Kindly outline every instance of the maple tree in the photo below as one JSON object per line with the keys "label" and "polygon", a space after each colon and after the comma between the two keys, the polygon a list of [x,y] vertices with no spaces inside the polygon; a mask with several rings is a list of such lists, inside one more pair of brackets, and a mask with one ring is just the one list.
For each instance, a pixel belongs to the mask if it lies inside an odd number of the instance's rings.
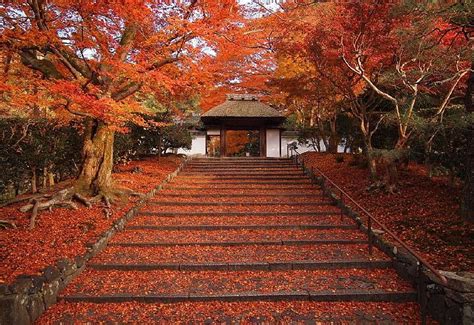
{"label": "maple tree", "polygon": [[[409,142],[415,133],[420,131],[416,124],[420,122],[428,97],[432,103],[430,116],[423,116],[427,123],[441,125],[446,112],[452,105],[452,99],[462,91],[463,83],[470,71],[470,46],[460,27],[439,13],[447,9],[441,5],[391,3],[349,2],[347,3],[302,4],[295,6],[283,6],[279,14],[278,25],[292,33],[282,32],[275,43],[277,68],[273,76],[279,92],[283,91],[288,100],[285,104],[296,112],[299,120],[326,115],[331,122],[337,114],[348,113],[357,120],[364,144],[364,148],[373,180],[377,178],[379,173],[385,170],[385,176],[391,190],[395,188],[397,164],[407,159]],[[398,134],[393,146],[380,150],[373,147],[372,138],[383,124],[395,126]],[[321,106],[318,97],[327,102]],[[319,124],[317,130],[324,130]]]}
{"label": "maple tree", "polygon": [[229,38],[237,38],[241,16],[238,4],[235,0],[214,1],[181,1],[170,4],[153,1],[132,0],[112,2],[26,0],[28,1],[6,1],[0,6],[3,28],[0,40],[3,63],[3,76],[0,88],[8,115],[32,115],[37,112],[60,121],[81,120],[84,135],[83,162],[80,174],[73,189],[66,191],[61,199],[84,193],[108,200],[109,195],[114,192],[112,176],[114,134],[118,131],[123,131],[126,123],[131,122],[143,125],[142,113],[150,113],[142,103],[144,94],[150,93],[159,101],[165,102],[201,88],[213,77],[211,68],[216,55],[228,53],[232,43],[226,41],[223,35]]}
{"label": "maple tree", "polygon": [[[350,70],[362,78],[370,88],[383,98],[391,102],[395,111],[398,128],[398,138],[395,148],[404,148],[411,134],[410,125],[419,96],[422,91],[443,95],[438,86],[451,81],[451,83],[436,112],[441,118],[453,94],[460,81],[470,70],[470,66],[466,66],[465,56],[467,52],[466,42],[456,40],[458,34],[450,31],[444,32],[443,22],[430,16],[424,12],[419,13],[415,10],[403,11],[399,15],[394,14],[394,4],[355,4],[351,3],[345,6],[344,16],[343,31],[341,35],[341,54],[345,64]],[[382,83],[378,80],[383,72],[386,78]],[[398,88],[404,89],[401,93]]]}

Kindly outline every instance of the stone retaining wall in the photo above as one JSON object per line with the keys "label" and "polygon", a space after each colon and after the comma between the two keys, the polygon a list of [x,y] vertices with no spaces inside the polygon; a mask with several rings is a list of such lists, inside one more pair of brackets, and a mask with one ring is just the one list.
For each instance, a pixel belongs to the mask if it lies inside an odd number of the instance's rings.
{"label": "stone retaining wall", "polygon": [[174,172],[169,175],[162,183],[149,192],[132,208],[123,216],[114,222],[110,229],[101,234],[98,240],[87,248],[85,254],[76,256],[73,260],[69,259],[61,259],[54,265],[46,267],[40,275],[24,275],[18,276],[12,284],[0,284],[0,324],[11,324],[20,325],[33,323],[43,312],[57,301],[57,296],[60,291],[65,288],[68,283],[83,271],[87,262],[105,248],[111,237],[118,231],[122,230],[130,219],[135,216],[142,206],[176,176],[190,159],[185,159]]}
{"label": "stone retaining wall", "polygon": [[[382,250],[393,259],[394,266],[398,274],[415,285],[418,292],[418,301],[420,304],[423,312],[427,313],[434,319],[438,321],[442,324],[447,324],[451,325],[458,324],[469,325],[474,324],[474,274],[467,272],[453,272],[439,271],[447,278],[447,284],[443,284],[434,274],[425,268],[420,266],[416,258],[403,248],[383,238],[383,231],[372,229],[372,235],[374,246]],[[305,169],[306,174],[310,176],[317,184],[321,186],[324,193],[332,200],[334,204],[341,208],[345,214],[351,217],[363,231],[367,232],[367,228],[358,213],[356,212],[335,194],[330,187],[326,186],[324,179],[313,174],[311,170]]]}

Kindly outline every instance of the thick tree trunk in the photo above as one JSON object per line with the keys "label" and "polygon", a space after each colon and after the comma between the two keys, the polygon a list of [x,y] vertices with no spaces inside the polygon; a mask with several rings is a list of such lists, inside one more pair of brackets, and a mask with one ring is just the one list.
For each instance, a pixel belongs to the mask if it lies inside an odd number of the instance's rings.
{"label": "thick tree trunk", "polygon": [[371,180],[374,181],[377,179],[377,175],[376,162],[374,155],[373,148],[371,142],[370,135],[366,135],[368,136],[364,137],[365,152],[369,169],[370,175]]}
{"label": "thick tree trunk", "polygon": [[31,192],[34,194],[38,192],[37,185],[37,180],[36,167],[32,167],[31,170],[32,170],[31,185]]}
{"label": "thick tree trunk", "polygon": [[337,133],[336,124],[336,117],[335,117],[330,120],[330,129],[329,146],[328,151],[332,153],[337,153],[339,142],[339,137]]}
{"label": "thick tree trunk", "polygon": [[366,156],[367,162],[369,168],[370,176],[371,180],[373,181],[377,180],[377,176],[376,161],[374,155],[374,153],[372,143],[372,135],[369,130],[368,123],[366,123],[366,118],[362,119],[360,124],[360,128],[359,128],[363,136],[364,145],[363,152]]}
{"label": "thick tree trunk", "polygon": [[[471,125],[468,131],[468,139],[466,159],[466,171],[463,195],[463,201],[461,206],[461,210],[462,214],[465,219],[470,221],[474,221],[474,125]],[[468,81],[468,86],[466,90],[465,99],[465,108],[468,113],[474,114],[474,73],[471,72]],[[472,61],[471,69],[474,69],[474,61]]]}
{"label": "thick tree trunk", "polygon": [[84,191],[92,195],[105,194],[112,188],[113,149],[114,137],[114,131],[102,122],[92,121],[88,121],[87,123],[83,148],[83,163],[81,172],[77,180],[78,191]]}
{"label": "thick tree trunk", "polygon": [[55,183],[55,179],[54,176],[55,176],[53,172],[51,172],[52,168],[50,166],[50,170],[48,174],[48,183],[50,187],[54,187]]}
{"label": "thick tree trunk", "polygon": [[47,186],[48,174],[48,169],[47,167],[43,167],[43,174],[42,183],[42,187],[44,190]]}

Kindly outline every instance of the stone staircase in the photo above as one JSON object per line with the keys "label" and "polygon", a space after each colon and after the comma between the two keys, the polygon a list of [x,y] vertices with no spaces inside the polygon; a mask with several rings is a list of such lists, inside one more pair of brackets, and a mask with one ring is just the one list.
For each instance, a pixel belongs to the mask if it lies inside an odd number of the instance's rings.
{"label": "stone staircase", "polygon": [[82,321],[101,320],[122,322],[133,314],[132,319],[159,322],[199,321],[206,322],[296,322],[300,321],[374,323],[420,322],[415,290],[397,275],[388,256],[375,249],[369,257],[367,246],[367,236],[357,228],[354,222],[328,201],[317,186],[287,159],[254,158],[192,159],[180,174],[151,200],[127,226],[125,230],[114,236],[105,250],[91,261],[84,272],[70,284],[62,294],[61,301],[43,320],[67,321],[72,319]]}

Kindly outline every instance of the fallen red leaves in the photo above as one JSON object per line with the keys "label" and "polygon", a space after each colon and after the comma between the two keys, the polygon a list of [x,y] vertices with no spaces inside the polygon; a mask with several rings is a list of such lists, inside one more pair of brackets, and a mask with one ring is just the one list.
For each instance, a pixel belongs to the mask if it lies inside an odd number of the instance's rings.
{"label": "fallen red leaves", "polygon": [[138,294],[142,295],[151,294],[185,294],[189,293],[202,294],[216,294],[249,292],[268,293],[273,292],[304,291],[321,292],[325,291],[338,292],[364,290],[378,290],[404,292],[409,292],[413,291],[411,284],[401,279],[393,269],[350,269],[320,270],[290,270],[269,272],[265,271],[175,271],[171,270],[129,271],[121,271],[109,270],[105,271],[86,269],[80,276],[72,281],[61,294],[66,295],[82,294],[95,295],[124,294]]}
{"label": "fallen red leaves", "polygon": [[474,224],[465,222],[458,214],[460,195],[460,189],[448,186],[446,180],[442,178],[429,179],[423,166],[412,164],[405,170],[401,170],[399,176],[400,186],[400,194],[391,194],[379,192],[371,193],[365,190],[370,185],[368,170],[350,165],[351,157],[346,155],[343,163],[337,163],[333,155],[325,154],[308,153],[303,155],[306,166],[316,166],[360,203],[366,209],[393,231],[437,268],[445,270],[460,271],[474,271]]}
{"label": "fallen red leaves", "polygon": [[98,322],[113,323],[168,324],[224,324],[233,323],[252,324],[304,324],[308,323],[349,324],[371,323],[404,324],[421,324],[419,306],[415,303],[391,303],[349,302],[340,303],[326,302],[237,302],[227,303],[212,301],[199,303],[159,304],[138,303],[102,304],[85,303],[77,304],[59,302],[55,307],[48,310],[40,320],[38,324],[65,323],[94,323]]}
{"label": "fallen red leaves", "polygon": [[[19,274],[38,274],[44,268],[55,263],[56,260],[63,258],[72,258],[85,252],[85,245],[92,241],[105,231],[109,229],[112,223],[119,218],[132,206],[134,201],[132,200],[127,203],[113,207],[113,214],[111,218],[106,219],[101,207],[86,208],[82,207],[78,210],[72,210],[61,208],[55,209],[51,212],[47,211],[41,212],[37,219],[37,224],[34,230],[29,230],[29,214],[19,212],[20,203],[0,209],[0,214],[3,219],[13,222],[17,225],[17,229],[0,230],[0,282],[11,282]],[[118,184],[135,190],[144,193],[150,190],[157,185],[171,172],[175,170],[180,161],[180,157],[163,157],[159,162],[153,158],[133,162],[118,167],[118,171],[114,176]],[[139,167],[142,173],[131,173],[134,167]]]}
{"label": "fallen red leaves", "polygon": [[343,239],[347,240],[356,239],[366,239],[366,235],[362,232],[351,230],[332,229],[328,230],[279,230],[272,229],[258,230],[249,230],[240,229],[236,230],[215,231],[199,230],[186,231],[180,230],[175,231],[137,230],[128,230],[117,233],[113,238],[111,242],[158,242],[185,243],[205,241],[219,242],[232,241],[236,241],[243,242],[247,241],[284,240],[318,240]]}
{"label": "fallen red leaves", "polygon": [[211,212],[250,212],[248,213],[257,212],[273,212],[276,216],[280,213],[313,212],[319,212],[339,214],[341,209],[331,205],[313,206],[303,206],[287,205],[281,204],[269,206],[262,205],[262,206],[249,205],[241,204],[243,205],[219,206],[177,206],[179,205],[173,206],[169,205],[165,206],[155,205],[149,205],[143,209],[143,211],[150,212],[182,213],[189,212],[198,212],[202,213]]}
{"label": "fallen red leaves", "polygon": [[336,225],[346,225],[354,223],[347,218],[341,219],[339,215],[325,215],[321,218],[316,218],[313,216],[290,216],[292,217],[278,216],[277,214],[274,216],[222,216],[216,217],[208,216],[188,217],[190,216],[180,217],[162,217],[138,215],[127,224],[130,226],[144,225],[153,226],[173,226],[194,224],[195,225],[224,225],[231,224],[235,225],[256,224],[260,225],[271,224],[293,224]]}
{"label": "fallen red leaves", "polygon": [[224,247],[202,246],[143,247],[122,247],[112,246],[108,247],[100,254],[93,259],[94,263],[144,264],[149,263],[184,263],[188,262],[193,263],[217,263],[262,262],[289,261],[287,262],[310,260],[318,261],[331,260],[366,260],[370,259],[377,260],[388,260],[387,256],[375,248],[372,256],[368,255],[367,245],[363,244],[346,244],[342,245],[330,244],[319,244],[317,245],[301,245],[297,246],[289,245],[253,245]]}

